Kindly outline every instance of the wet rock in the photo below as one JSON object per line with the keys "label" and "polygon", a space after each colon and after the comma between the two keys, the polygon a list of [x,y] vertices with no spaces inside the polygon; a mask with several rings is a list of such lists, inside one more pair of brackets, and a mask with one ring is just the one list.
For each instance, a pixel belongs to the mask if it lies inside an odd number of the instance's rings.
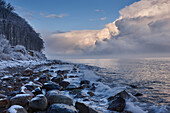
{"label": "wet rock", "polygon": [[47,90],[45,91],[54,90],[60,90],[62,87],[55,83],[51,82],[52,83],[45,83],[42,88],[45,89]]}
{"label": "wet rock", "polygon": [[46,93],[48,94],[46,95],[48,102],[50,105],[53,104],[57,103],[61,103],[69,105],[73,105],[73,100],[69,97],[59,94],[58,95],[56,91],[51,91]]}
{"label": "wet rock", "polygon": [[69,84],[66,88],[66,90],[71,90],[78,89],[81,88],[76,85],[70,84]]}
{"label": "wet rock", "polygon": [[9,106],[9,100],[7,99],[0,99],[0,107],[5,107],[5,108]]}
{"label": "wet rock", "polygon": [[80,87],[81,89],[90,88],[89,84],[82,84]]}
{"label": "wet rock", "polygon": [[29,101],[30,98],[31,100],[31,96],[28,94],[19,94],[15,96],[10,99],[11,106],[12,105],[18,105],[25,106]]}
{"label": "wet rock", "polygon": [[126,110],[123,111],[123,112],[120,113],[133,113],[133,112]]}
{"label": "wet rock", "polygon": [[92,92],[87,92],[87,95],[88,93],[91,97],[94,96],[96,95]]}
{"label": "wet rock", "polygon": [[131,88],[137,88],[137,86],[135,85],[131,85],[133,84],[129,85]]}
{"label": "wet rock", "polygon": [[79,110],[79,113],[100,113],[100,112],[90,107],[83,103],[77,102],[75,104],[76,109]]}
{"label": "wet rock", "polygon": [[83,98],[88,97],[86,94],[80,93],[78,94],[73,98]]}
{"label": "wet rock", "polygon": [[80,83],[80,85],[85,84],[90,84],[90,81],[88,80],[82,80]]}
{"label": "wet rock", "polygon": [[76,109],[72,106],[67,105],[63,104],[54,104],[52,105],[48,108],[47,113],[78,113]]}
{"label": "wet rock", "polygon": [[109,97],[108,100],[109,102],[113,100],[118,97],[120,97],[124,99],[129,99],[131,97],[125,90],[119,93],[114,96]]}
{"label": "wet rock", "polygon": [[69,94],[75,95],[81,93],[81,89],[74,89],[70,91],[69,90]]}
{"label": "wet rock", "polygon": [[62,81],[58,84],[64,88],[66,88],[70,83],[67,81]]}
{"label": "wet rock", "polygon": [[32,91],[32,92],[34,95],[43,94],[40,88],[40,87],[37,88]]}
{"label": "wet rock", "polygon": [[63,79],[64,81],[64,77],[62,76],[56,76],[58,77],[54,77],[50,80],[56,83],[60,83]]}
{"label": "wet rock", "polygon": [[44,95],[40,94],[41,95],[38,95],[30,100],[29,105],[31,109],[36,110],[45,110],[47,107],[48,103],[46,97]]}
{"label": "wet rock", "polygon": [[1,94],[0,95],[0,100],[2,98],[6,98],[8,96]]}
{"label": "wet rock", "polygon": [[124,112],[123,111],[126,105],[125,99],[121,97],[118,97],[113,100],[112,101],[109,105],[108,110],[120,112]]}
{"label": "wet rock", "polygon": [[137,97],[139,96],[143,96],[143,94],[141,93],[137,93],[133,95]]}
{"label": "wet rock", "polygon": [[33,74],[33,71],[29,69],[28,69],[24,71],[23,76],[29,76]]}
{"label": "wet rock", "polygon": [[50,77],[45,75],[41,76],[40,77],[38,80],[40,83],[45,83],[49,81],[50,79]]}
{"label": "wet rock", "polygon": [[16,105],[11,106],[8,110],[7,113],[27,113],[27,112],[22,106]]}

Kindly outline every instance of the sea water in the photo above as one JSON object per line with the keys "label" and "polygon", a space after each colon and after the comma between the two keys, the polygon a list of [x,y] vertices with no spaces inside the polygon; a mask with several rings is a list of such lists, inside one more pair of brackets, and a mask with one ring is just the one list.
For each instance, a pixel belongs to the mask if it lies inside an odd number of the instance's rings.
{"label": "sea water", "polygon": [[[103,82],[111,88],[115,89],[119,86],[121,87],[125,87],[126,91],[127,91],[133,95],[137,93],[140,93],[144,95],[137,97],[138,101],[138,106],[142,108],[145,111],[149,113],[169,113],[170,107],[170,58],[132,58],[130,59],[68,59],[65,61],[69,61],[75,63],[84,64],[92,66],[96,66],[100,68],[93,68],[96,74],[100,75],[103,79],[102,82]],[[131,103],[126,104],[132,108],[135,106]],[[136,88],[132,88],[131,86],[136,86]]]}

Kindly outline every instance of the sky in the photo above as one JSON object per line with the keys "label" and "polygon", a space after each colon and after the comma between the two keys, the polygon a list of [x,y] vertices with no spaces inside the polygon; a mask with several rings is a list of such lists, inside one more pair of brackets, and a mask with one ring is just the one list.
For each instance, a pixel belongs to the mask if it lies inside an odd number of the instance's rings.
{"label": "sky", "polygon": [[165,56],[170,54],[170,12],[170,0],[42,0],[22,0],[6,0],[16,7],[16,13],[25,18],[34,28],[38,32],[40,32],[45,42],[45,52],[48,58],[55,59],[61,56],[74,57],[84,56],[91,57],[109,57],[120,56],[120,55],[125,57],[129,55],[165,55]]}

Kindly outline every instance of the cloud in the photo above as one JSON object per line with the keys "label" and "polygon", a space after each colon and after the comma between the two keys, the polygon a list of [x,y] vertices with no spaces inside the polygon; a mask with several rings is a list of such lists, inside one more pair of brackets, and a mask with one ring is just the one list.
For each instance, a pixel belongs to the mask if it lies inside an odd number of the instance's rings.
{"label": "cloud", "polygon": [[59,54],[64,54],[65,50],[67,54],[71,54],[92,55],[109,55],[142,54],[163,54],[170,53],[170,16],[170,0],[142,0],[131,5],[126,7],[120,11],[120,17],[112,23],[107,24],[105,28],[101,30],[73,31],[60,34],[52,34],[50,37],[51,42],[54,46],[51,48],[58,48],[52,52],[56,52]]}
{"label": "cloud", "polygon": [[49,18],[54,18],[54,19],[58,18],[62,18],[68,16],[67,14],[62,14],[58,15],[54,14],[50,14],[44,17]]}
{"label": "cloud", "polygon": [[105,10],[95,9],[95,12],[103,12]]}
{"label": "cloud", "polygon": [[103,17],[99,19],[103,21],[106,20],[107,18],[108,17]]}

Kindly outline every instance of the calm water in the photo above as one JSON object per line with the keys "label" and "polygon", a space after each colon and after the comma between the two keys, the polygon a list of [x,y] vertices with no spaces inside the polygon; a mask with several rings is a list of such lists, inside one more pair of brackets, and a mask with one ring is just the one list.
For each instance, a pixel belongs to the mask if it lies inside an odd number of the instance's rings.
{"label": "calm water", "polygon": [[101,68],[96,72],[105,77],[105,82],[109,84],[111,87],[115,87],[114,84],[129,85],[136,85],[137,87],[138,88],[133,88],[127,87],[127,90],[133,94],[137,92],[139,92],[143,94],[144,95],[138,98],[140,102],[146,103],[152,105],[157,105],[159,106],[164,105],[169,107],[170,105],[170,58],[145,58],[141,59],[72,59],[66,60],[76,63],[80,63],[87,64],[93,66],[97,66]]}

